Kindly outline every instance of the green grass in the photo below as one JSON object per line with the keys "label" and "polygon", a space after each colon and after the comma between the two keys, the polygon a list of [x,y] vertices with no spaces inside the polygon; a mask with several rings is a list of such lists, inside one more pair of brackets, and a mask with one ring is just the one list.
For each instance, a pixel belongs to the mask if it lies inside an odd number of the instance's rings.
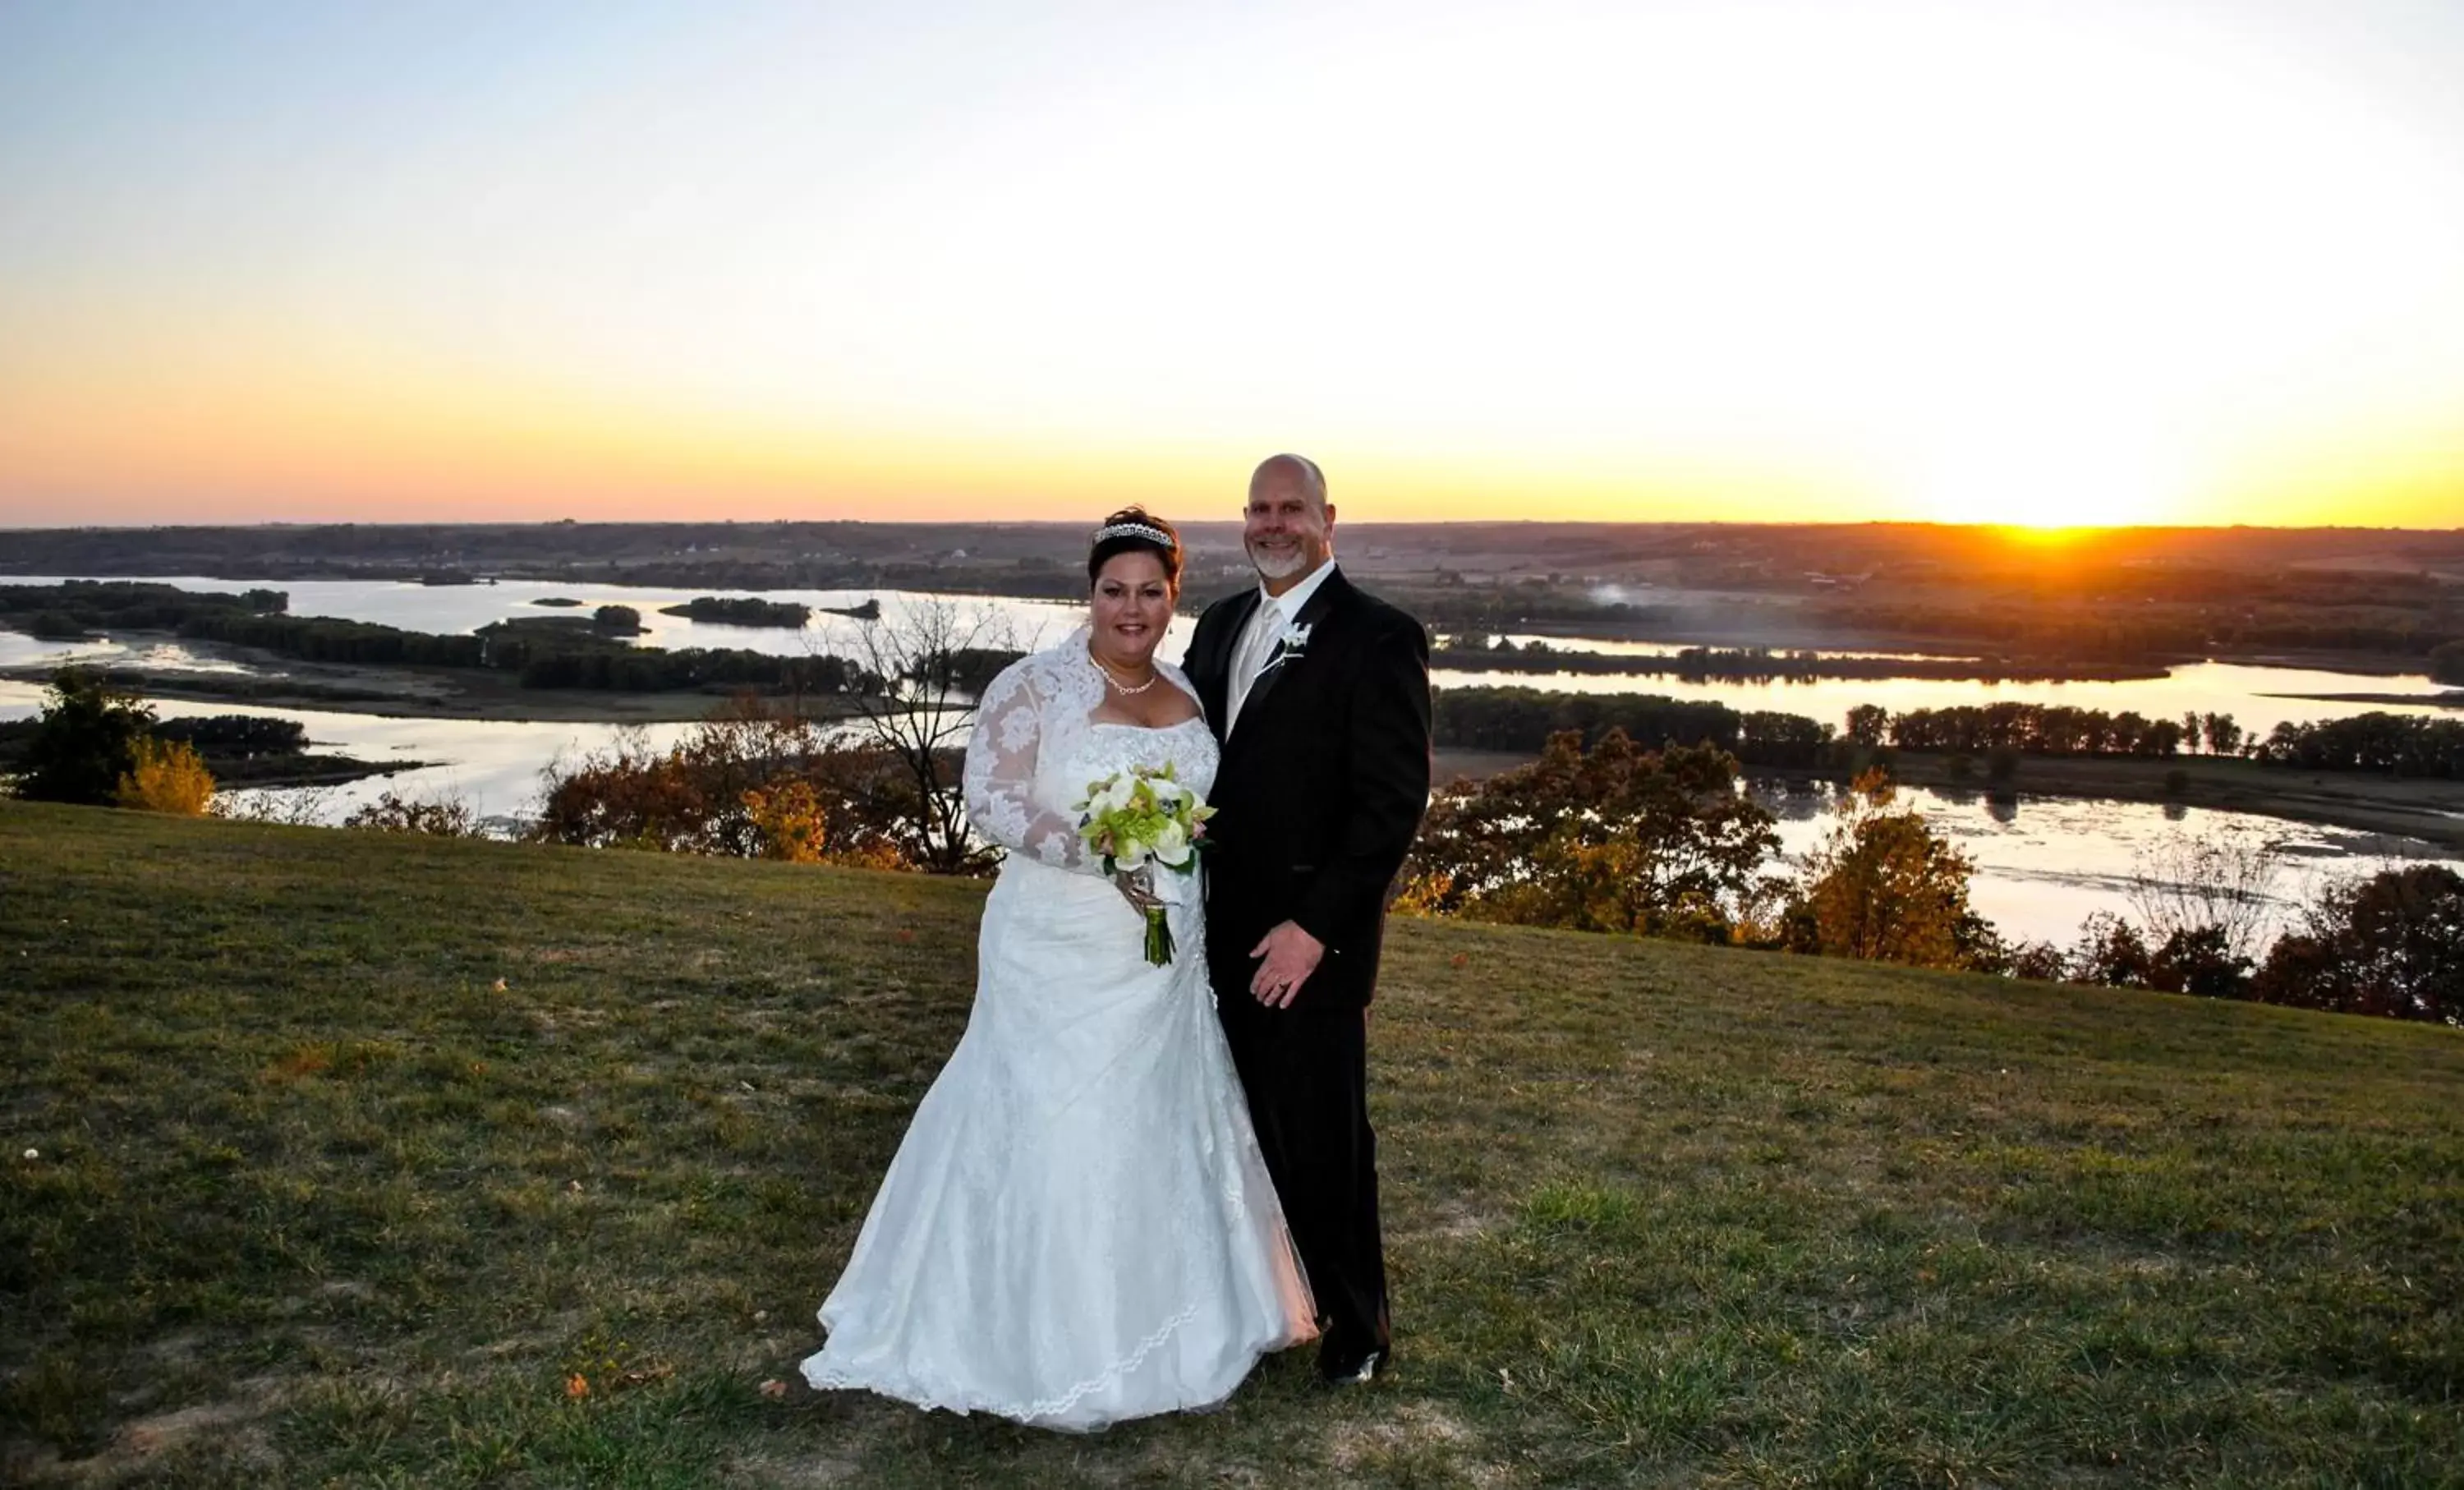
{"label": "green grass", "polygon": [[1225,1411],[1066,1437],[803,1389],[793,1369],[908,1114],[964,1022],[980,887],[907,877],[336,833],[0,803],[0,1479],[39,1484],[371,1485],[1028,1484],[2422,1485],[2464,1483],[2464,1043],[2454,1032],[2277,1010],[1515,929],[1399,923],[1373,1036],[1400,1368],[1363,1393],[1314,1391],[1302,1351],[1270,1361]]}

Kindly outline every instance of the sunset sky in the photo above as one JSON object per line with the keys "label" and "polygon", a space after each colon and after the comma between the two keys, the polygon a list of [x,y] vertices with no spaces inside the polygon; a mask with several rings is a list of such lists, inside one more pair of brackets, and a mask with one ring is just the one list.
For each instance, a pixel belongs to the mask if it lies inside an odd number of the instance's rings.
{"label": "sunset sky", "polygon": [[1478,516],[2464,525],[2464,3],[2317,0],[1331,5],[405,3],[394,5],[0,0],[0,523],[844,516],[1088,517],[1133,497],[1184,518],[1232,516],[1255,458],[1287,448],[1319,458],[1350,520]]}

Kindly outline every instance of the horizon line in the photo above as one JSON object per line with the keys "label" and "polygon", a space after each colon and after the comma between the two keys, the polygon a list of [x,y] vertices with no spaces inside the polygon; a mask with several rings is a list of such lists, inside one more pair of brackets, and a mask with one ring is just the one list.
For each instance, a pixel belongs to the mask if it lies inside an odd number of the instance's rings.
{"label": "horizon line", "polygon": [[[1340,522],[1340,530],[1473,527],[1821,529],[1887,528],[1995,533],[2034,541],[2100,534],[2233,533],[2373,533],[2464,537],[2464,524],[2444,528],[2358,523],[2139,523],[2046,526],[2003,522],[1951,522],[1939,519],[1889,517],[1827,520],[1709,518],[1622,519],[1605,518],[1451,517],[1447,518],[1366,518]],[[352,528],[391,529],[438,528],[504,529],[561,527],[824,527],[1008,529],[1086,527],[1083,520],[1056,518],[742,518],[731,517],[608,519],[563,517],[513,519],[277,519],[227,522],[139,523],[90,522],[25,523],[0,527],[0,536],[77,532],[117,533]],[[1174,519],[1177,529],[1241,527],[1240,518]]]}

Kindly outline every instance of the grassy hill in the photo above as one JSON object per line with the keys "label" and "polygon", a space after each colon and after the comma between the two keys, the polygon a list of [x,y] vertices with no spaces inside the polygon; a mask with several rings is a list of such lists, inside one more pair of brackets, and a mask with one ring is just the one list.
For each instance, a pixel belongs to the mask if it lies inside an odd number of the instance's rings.
{"label": "grassy hill", "polygon": [[793,1369],[908,1114],[965,1020],[980,887],[907,877],[319,832],[0,802],[0,1479],[55,1484],[1031,1484],[2425,1485],[2464,1482],[2464,1040],[2445,1029],[1581,935],[1403,923],[1372,1034],[1401,1363],[1383,1386],[1335,1396],[1310,1387],[1305,1351],[1270,1362],[1225,1411],[1066,1437],[803,1389]]}

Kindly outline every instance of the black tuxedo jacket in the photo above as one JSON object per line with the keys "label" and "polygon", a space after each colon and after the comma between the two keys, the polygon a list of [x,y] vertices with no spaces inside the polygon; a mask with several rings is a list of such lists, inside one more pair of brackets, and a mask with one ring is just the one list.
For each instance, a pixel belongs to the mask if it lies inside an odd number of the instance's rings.
{"label": "black tuxedo jacket", "polygon": [[1364,1006],[1373,995],[1389,893],[1427,806],[1431,777],[1431,701],[1426,633],[1413,617],[1352,586],[1339,571],[1327,577],[1292,624],[1309,628],[1306,645],[1270,653],[1228,737],[1225,732],[1234,651],[1260,601],[1255,587],[1213,603],[1200,618],[1183,664],[1223,751],[1210,800],[1219,812],[1208,825],[1206,925],[1221,997],[1246,997],[1248,950],[1275,925],[1290,919],[1326,945],[1326,955],[1298,997],[1304,1007]]}

